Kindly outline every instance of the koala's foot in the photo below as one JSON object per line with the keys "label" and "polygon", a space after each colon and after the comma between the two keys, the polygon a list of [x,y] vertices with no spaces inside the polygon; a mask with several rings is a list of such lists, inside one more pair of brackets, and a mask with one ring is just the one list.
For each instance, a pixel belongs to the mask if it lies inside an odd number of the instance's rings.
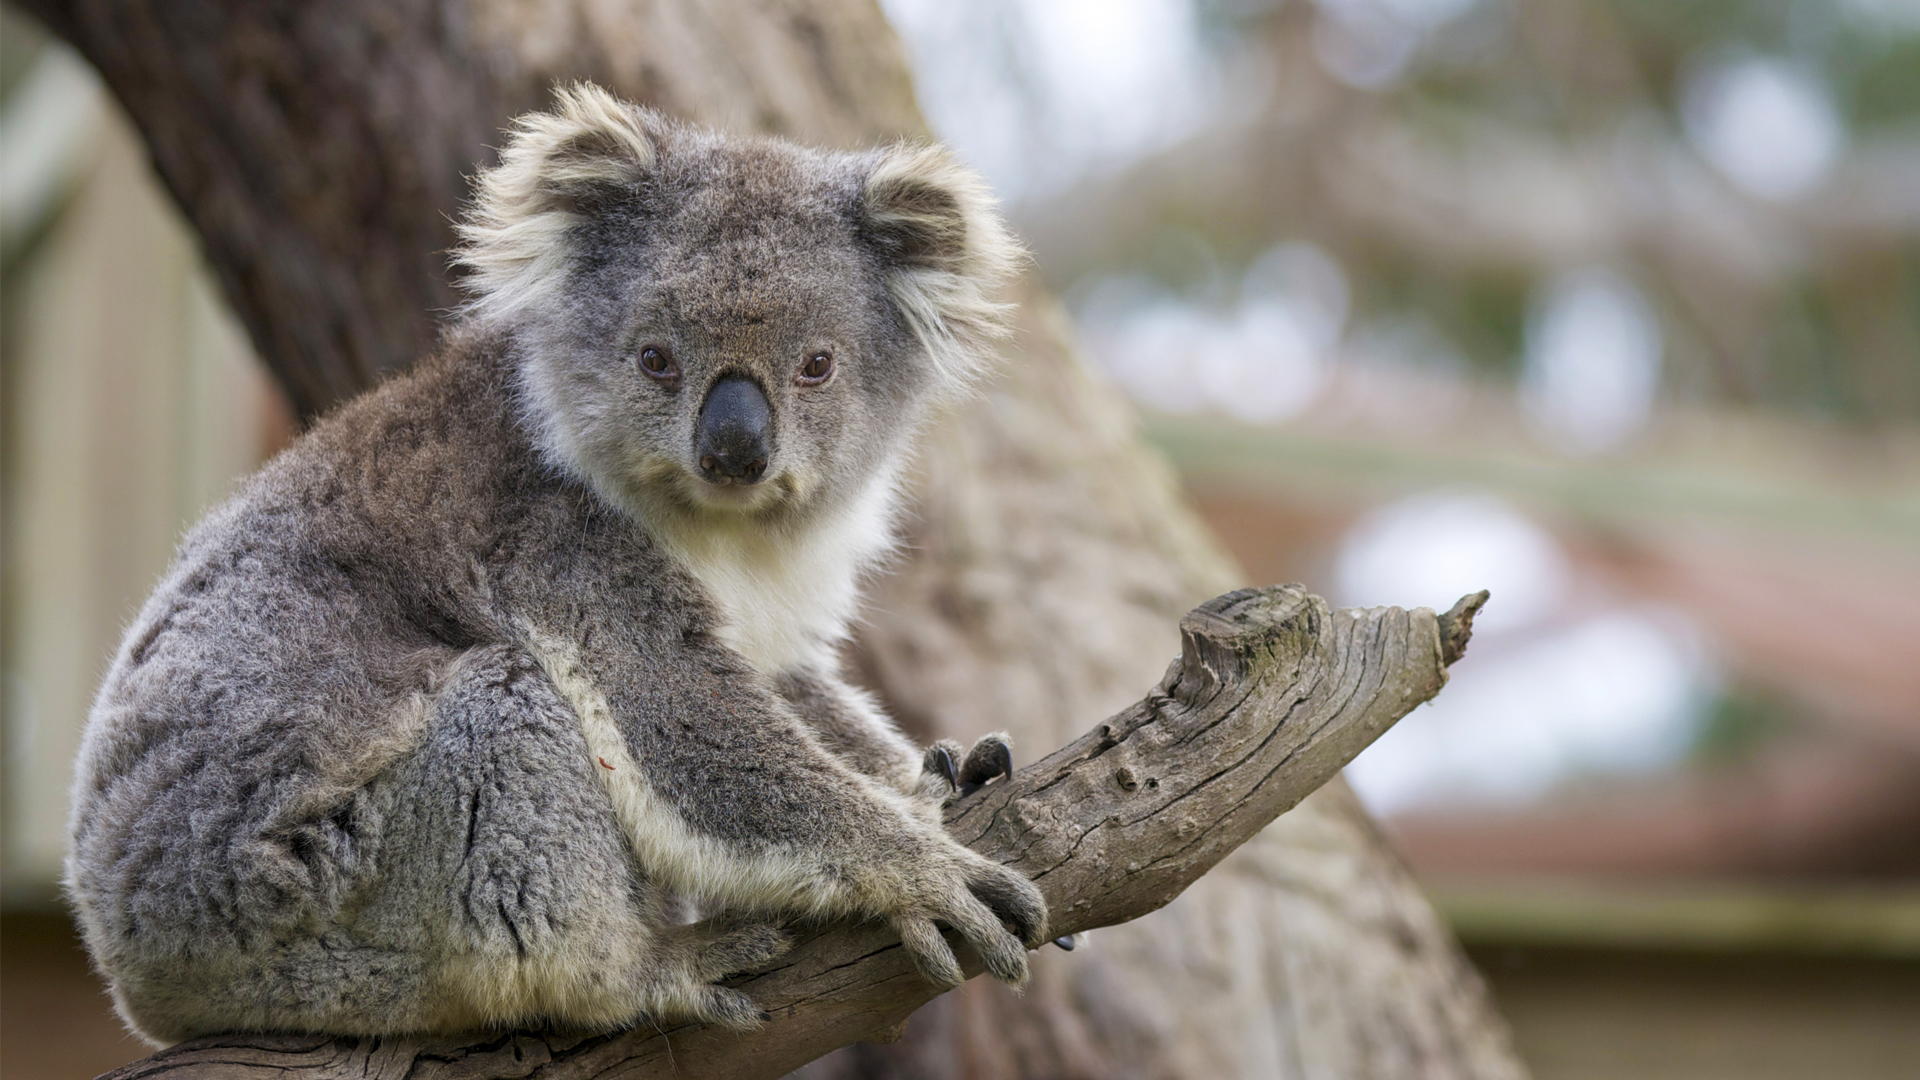
{"label": "koala's foot", "polygon": [[652,1002],[647,1012],[711,1023],[742,1030],[752,1030],[771,1018],[744,993],[715,984],[725,977],[759,968],[790,951],[794,941],[782,927],[761,923],[743,923],[723,918],[674,928],[667,932],[648,995]]}
{"label": "koala's foot", "polygon": [[952,739],[939,740],[928,748],[923,759],[921,788],[923,794],[936,795],[946,800],[969,795],[995,778],[1011,776],[1013,770],[1009,737],[1002,731],[981,737],[963,756],[960,744]]}

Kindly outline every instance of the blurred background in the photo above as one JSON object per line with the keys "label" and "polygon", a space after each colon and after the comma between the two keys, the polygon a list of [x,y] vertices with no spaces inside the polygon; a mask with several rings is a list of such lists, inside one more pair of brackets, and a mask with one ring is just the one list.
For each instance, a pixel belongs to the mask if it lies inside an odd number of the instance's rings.
{"label": "blurred background", "polygon": [[[993,180],[1044,278],[1068,300],[1089,362],[1140,404],[1144,432],[1180,470],[1196,503],[1255,581],[1300,581],[1340,604],[1446,605],[1482,586],[1494,596],[1446,693],[1402,722],[1347,772],[1489,979],[1537,1077],[1911,1077],[1920,1074],[1920,0],[882,0],[913,58],[922,105],[938,131]],[[96,1072],[144,1052],[119,1035],[56,906],[66,784],[86,706],[123,625],[160,572],[181,529],[292,435],[288,410],[250,352],[132,131],[82,61],[0,6],[0,397],[5,489],[0,664],[5,676],[3,1023],[97,1051]],[[41,1076],[20,1040],[6,1039],[0,1072]]]}

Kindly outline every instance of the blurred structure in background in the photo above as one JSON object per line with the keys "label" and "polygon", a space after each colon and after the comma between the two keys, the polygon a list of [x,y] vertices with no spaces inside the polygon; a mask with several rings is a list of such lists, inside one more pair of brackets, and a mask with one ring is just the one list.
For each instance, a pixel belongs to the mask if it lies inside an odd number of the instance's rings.
{"label": "blurred structure in background", "polygon": [[153,176],[140,140],[87,64],[9,9],[0,8],[0,413],[4,487],[4,568],[0,572],[0,676],[4,683],[4,813],[0,815],[0,899],[5,905],[0,992],[6,1031],[0,1074],[24,1078],[95,1074],[147,1053],[145,1046],[122,1032],[55,899],[66,832],[66,795],[84,716],[121,631],[164,569],[182,531],[291,435],[291,417],[202,263],[192,233]]}
{"label": "blurred structure in background", "polygon": [[1541,1077],[1915,1076],[1920,1066],[1920,677],[1920,5],[1908,0],[1286,0],[990,1],[885,0],[915,57],[926,112],[1004,191],[1040,268],[1073,302],[1089,357],[1146,410],[1148,428],[1254,580],[1300,580],[1343,603],[1444,603],[1482,586],[1494,597],[1447,693],[1393,730],[1348,771],[1492,977],[1522,1047]]}
{"label": "blurred structure in background", "polygon": [[[1482,586],[1494,597],[1449,690],[1366,753],[1349,772],[1487,972],[1539,1078],[1913,1077],[1920,1069],[1920,569],[1920,0],[881,0],[913,54],[924,111],[997,184],[1044,274],[1071,299],[1090,360],[1144,407],[1147,427],[1253,580],[1298,580],[1342,603],[1445,604]],[[130,1058],[53,909],[70,762],[98,673],[184,526],[290,434],[286,407],[254,361],[128,127],[80,60],[0,8],[0,216],[6,557],[0,607],[5,716],[6,1025],[98,1042],[102,1069]],[[42,1075],[35,1062],[8,1057],[8,1075]]]}
{"label": "blurred structure in background", "polygon": [[65,847],[65,794],[83,716],[125,624],[163,571],[181,533],[286,436],[285,411],[202,265],[191,233],[152,177],[141,145],[84,62],[8,17],[0,105],[0,238],[4,239],[5,514],[4,651],[7,757],[6,900],[10,906],[50,902]]}

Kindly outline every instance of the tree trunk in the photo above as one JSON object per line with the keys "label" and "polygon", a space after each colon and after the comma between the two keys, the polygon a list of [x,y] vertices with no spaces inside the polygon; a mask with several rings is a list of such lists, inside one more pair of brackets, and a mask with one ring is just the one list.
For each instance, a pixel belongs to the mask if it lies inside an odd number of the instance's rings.
{"label": "tree trunk", "polygon": [[[342,0],[317,5],[278,0],[33,0],[26,4],[96,63],[138,124],[261,353],[304,415],[313,414],[432,347],[434,320],[455,301],[443,265],[467,182],[512,114],[541,106],[553,81],[589,77],[625,96],[715,126],[846,147],[924,133],[899,47],[872,0]],[[808,1077],[1509,1077],[1521,1073],[1477,977],[1338,780],[1229,857],[1160,914],[1097,933],[1088,950],[1042,953],[1024,998],[977,980],[921,1009],[901,1043],[844,1050],[804,1069]],[[931,433],[904,558],[876,587],[854,664],[915,734],[968,737],[1005,727],[1029,756],[1046,753],[1125,704],[1176,655],[1178,617],[1198,601],[1238,584],[1236,571],[1181,502],[1169,470],[1136,441],[1128,408],[1075,361],[1069,324],[1054,300],[1030,289],[998,382]]]}

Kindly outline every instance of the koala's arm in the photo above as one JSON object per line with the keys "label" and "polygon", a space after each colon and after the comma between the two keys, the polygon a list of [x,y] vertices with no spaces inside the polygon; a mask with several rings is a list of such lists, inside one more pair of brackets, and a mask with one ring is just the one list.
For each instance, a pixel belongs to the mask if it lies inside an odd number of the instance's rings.
{"label": "koala's arm", "polygon": [[580,718],[588,746],[643,868],[680,891],[731,908],[783,914],[877,915],[892,923],[924,975],[940,986],[960,982],[961,971],[934,923],[945,922],[969,940],[995,976],[1014,983],[1025,979],[1025,949],[1045,941],[1045,903],[1030,881],[958,844],[898,786],[875,781],[837,757],[768,683],[698,625],[698,616],[666,602],[647,610],[623,606],[616,598],[645,594],[642,582],[610,560],[563,558],[526,583],[516,619],[527,645]]}
{"label": "koala's arm", "polygon": [[922,786],[922,752],[895,727],[868,693],[826,672],[798,672],[786,674],[775,680],[775,689],[806,723],[826,749],[858,771],[902,791],[916,794]]}
{"label": "koala's arm", "polygon": [[969,751],[954,740],[942,739],[921,751],[896,728],[868,693],[831,674],[811,672],[785,674],[774,682],[780,696],[791,705],[828,750],[855,769],[914,797],[916,809],[931,822],[942,823],[944,806],[957,795],[964,796],[993,778],[1012,775],[1011,745],[1004,731],[981,737]]}

